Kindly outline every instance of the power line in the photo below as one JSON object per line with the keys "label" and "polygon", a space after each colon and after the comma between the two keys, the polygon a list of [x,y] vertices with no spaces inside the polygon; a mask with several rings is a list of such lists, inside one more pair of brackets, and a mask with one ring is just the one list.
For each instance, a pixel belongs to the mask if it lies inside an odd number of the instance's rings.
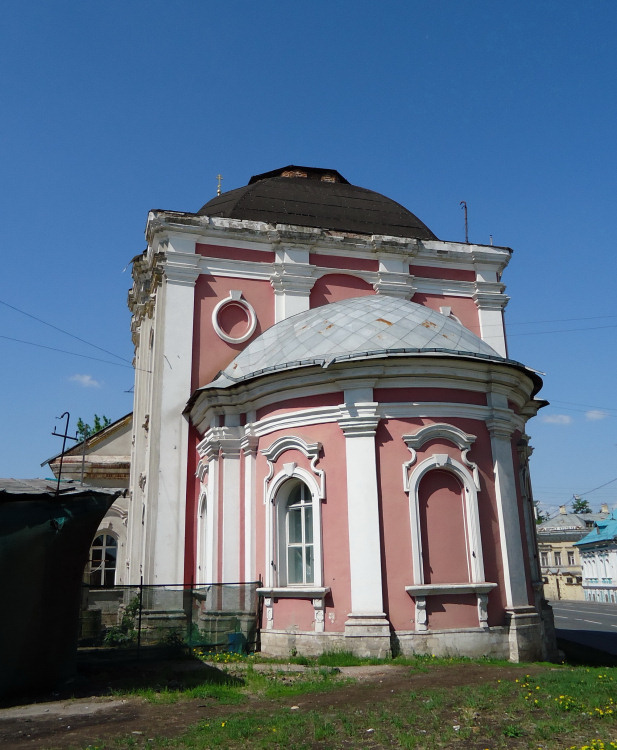
{"label": "power line", "polygon": [[507,337],[520,336],[528,336],[550,334],[555,334],[569,332],[591,331],[612,328],[617,328],[617,323],[612,325],[600,326],[587,327],[572,329],[565,329],[546,331],[530,331],[509,333]]}
{"label": "power line", "polygon": [[[15,338],[2,335],[0,335],[1,339],[7,340],[45,349],[73,356],[101,362],[116,366],[127,367],[133,369],[133,365],[127,362],[115,362],[99,358],[81,354],[65,350]],[[138,370],[142,368],[134,368]],[[150,372],[147,369],[146,372]]]}
{"label": "power line", "polygon": [[617,477],[591,490],[587,491],[583,493],[575,493],[576,496],[579,497],[590,494],[611,484],[615,482],[617,482]]}
{"label": "power line", "polygon": [[[125,357],[120,356],[93,343],[79,337],[65,330],[21,309],[2,300],[0,300],[0,304],[1,304],[38,322],[64,334],[80,342],[93,347],[103,352],[130,364],[130,360]],[[64,352],[66,353],[73,354],[70,352]],[[29,342],[21,342],[24,343],[31,343]]]}

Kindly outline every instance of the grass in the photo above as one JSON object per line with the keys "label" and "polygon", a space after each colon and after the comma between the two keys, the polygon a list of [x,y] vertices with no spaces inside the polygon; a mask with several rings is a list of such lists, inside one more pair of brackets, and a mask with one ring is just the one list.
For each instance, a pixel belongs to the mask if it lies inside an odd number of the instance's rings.
{"label": "grass", "polygon": [[[140,694],[153,701],[180,701],[187,698],[215,698],[218,704],[210,708],[211,718],[187,729],[181,736],[170,739],[159,738],[145,746],[193,750],[210,748],[291,748],[300,750],[322,746],[326,748],[360,747],[383,748],[484,748],[488,750],[507,748],[554,750],[617,750],[617,709],[613,696],[617,695],[617,669],[545,665],[515,679],[501,679],[499,667],[512,664],[458,659],[393,659],[389,663],[410,667],[410,673],[430,674],[437,665],[441,679],[447,669],[458,670],[466,664],[481,664],[494,671],[495,676],[465,687],[416,687],[387,695],[382,692],[374,702],[340,703],[323,710],[310,710],[311,700],[300,701],[300,708],[291,708],[295,697],[344,687],[350,683],[336,674],[332,667],[384,662],[356,659],[347,654],[330,654],[311,661],[308,669],[300,673],[276,671],[276,661],[267,673],[258,672],[252,665],[267,660],[249,659],[241,680],[185,686],[179,689]],[[250,707],[255,698],[278,699],[278,707]],[[123,744],[103,744],[98,747],[131,747],[132,737]],[[227,712],[226,707],[245,703],[242,707]],[[227,669],[239,666],[237,658]]]}

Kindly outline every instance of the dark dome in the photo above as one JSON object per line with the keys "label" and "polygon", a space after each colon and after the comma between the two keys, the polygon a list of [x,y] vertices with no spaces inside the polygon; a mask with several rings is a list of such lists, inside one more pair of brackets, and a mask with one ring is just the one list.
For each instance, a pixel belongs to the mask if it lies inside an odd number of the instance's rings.
{"label": "dark dome", "polygon": [[288,224],[362,234],[378,234],[420,239],[437,239],[430,229],[412,213],[396,202],[376,192],[352,185],[335,170],[291,166],[251,177],[248,185],[222,194],[212,199],[199,210],[196,214],[235,219],[259,221],[274,224]]}

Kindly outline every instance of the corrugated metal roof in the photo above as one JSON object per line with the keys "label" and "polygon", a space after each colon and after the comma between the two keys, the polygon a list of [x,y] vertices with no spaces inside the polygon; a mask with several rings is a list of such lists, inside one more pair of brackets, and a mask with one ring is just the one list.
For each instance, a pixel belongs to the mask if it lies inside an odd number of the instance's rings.
{"label": "corrugated metal roof", "polygon": [[595,528],[581,540],[575,543],[576,546],[581,546],[595,544],[601,542],[609,542],[617,539],[617,519],[613,517],[597,522]]}

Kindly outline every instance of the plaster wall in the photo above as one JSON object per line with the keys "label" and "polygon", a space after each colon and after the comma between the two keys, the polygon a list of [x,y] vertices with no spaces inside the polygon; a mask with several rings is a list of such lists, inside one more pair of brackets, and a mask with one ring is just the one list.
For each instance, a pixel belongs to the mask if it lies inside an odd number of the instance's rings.
{"label": "plaster wall", "polygon": [[[218,277],[203,274],[197,279],[195,291],[195,317],[192,360],[192,390],[198,388],[210,382],[220,370],[224,368],[255,338],[274,323],[274,292],[269,282],[264,280]],[[212,324],[212,313],[218,302],[228,297],[231,290],[242,291],[242,296],[255,310],[257,322],[253,335],[243,343],[230,343],[223,340],[216,334]],[[237,311],[231,314],[237,319],[232,320],[232,329],[241,327]]]}
{"label": "plaster wall", "polygon": [[411,301],[417,304],[423,305],[440,313],[440,307],[450,307],[453,315],[467,328],[479,337],[482,337],[480,327],[478,309],[474,301],[470,297],[445,295],[416,292],[412,297]]}
{"label": "plaster wall", "polygon": [[[299,436],[308,443],[319,441],[323,444],[323,450],[316,467],[325,472],[326,495],[321,504],[321,523],[323,558],[323,586],[331,588],[331,593],[326,597],[324,623],[326,631],[344,629],[344,623],[351,606],[349,582],[350,577],[345,463],[342,459],[345,447],[344,438],[338,424],[307,425],[299,430],[282,430],[271,433],[260,440],[260,450],[271,445],[277,438],[290,434]],[[270,474],[266,458],[258,452],[257,464],[256,541],[256,569],[266,581],[266,568],[269,563],[266,541],[268,537],[266,511],[263,499],[264,479]],[[274,605],[274,625],[276,629],[302,627],[292,616],[293,608],[289,602],[299,603],[301,599],[279,599]],[[287,463],[294,462],[311,473],[310,460],[299,451],[291,450],[285,452],[275,461],[273,476]],[[306,604],[310,611],[311,623],[314,619],[314,612],[310,599]],[[305,603],[300,608],[306,609]]]}
{"label": "plaster wall", "polygon": [[315,283],[310,294],[310,308],[316,308],[330,303],[339,301],[350,298],[375,294],[373,287],[367,282],[356,276],[345,274],[327,274],[318,279]]}

